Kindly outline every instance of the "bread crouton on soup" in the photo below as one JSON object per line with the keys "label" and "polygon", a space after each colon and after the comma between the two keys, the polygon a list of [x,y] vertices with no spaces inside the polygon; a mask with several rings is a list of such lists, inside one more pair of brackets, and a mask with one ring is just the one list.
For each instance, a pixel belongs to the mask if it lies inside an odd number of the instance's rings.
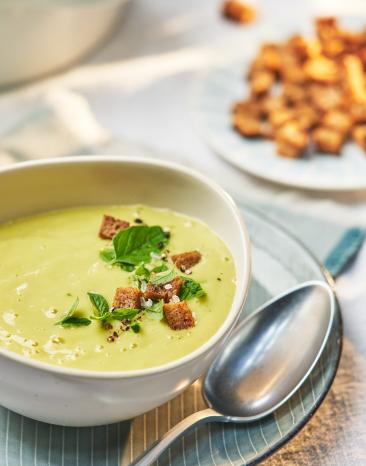
{"label": "bread crouton on soup", "polygon": [[179,295],[183,284],[183,280],[179,277],[175,277],[172,281],[165,284],[159,285],[154,284],[150,283],[147,284],[146,289],[144,293],[144,298],[154,300],[164,300],[165,303],[167,303],[171,300],[174,295]]}
{"label": "bread crouton on soup", "polygon": [[188,270],[192,267],[200,262],[202,257],[201,253],[197,251],[190,251],[192,252],[187,252],[175,255],[172,256],[172,260],[173,262],[176,266],[178,268],[183,272],[187,271]]}
{"label": "bread crouton on soup", "polygon": [[127,228],[130,226],[129,222],[115,218],[109,215],[104,215],[101,226],[99,232],[99,237],[103,239],[112,239],[119,231]]}
{"label": "bread crouton on soup", "polygon": [[113,308],[126,308],[141,309],[141,302],[142,292],[137,288],[129,287],[124,288],[117,288],[115,294],[113,304]]}
{"label": "bread crouton on soup", "polygon": [[163,308],[164,314],[168,324],[171,329],[176,330],[180,330],[190,328],[195,326],[195,321],[193,317],[192,313],[185,300],[181,302],[165,304]]}

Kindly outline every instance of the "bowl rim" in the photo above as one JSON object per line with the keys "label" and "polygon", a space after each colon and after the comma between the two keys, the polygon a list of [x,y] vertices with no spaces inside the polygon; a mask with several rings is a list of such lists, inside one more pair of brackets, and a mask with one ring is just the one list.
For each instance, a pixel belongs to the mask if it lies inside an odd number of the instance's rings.
{"label": "bowl rim", "polygon": [[9,173],[31,169],[35,167],[44,167],[56,165],[73,165],[94,163],[107,164],[112,163],[147,165],[165,168],[176,173],[183,173],[203,184],[220,197],[235,220],[240,233],[243,248],[246,255],[242,277],[236,277],[237,284],[233,302],[225,320],[211,337],[196,349],[182,357],[164,364],[144,369],[121,371],[100,371],[61,367],[46,362],[29,359],[10,350],[0,347],[0,355],[30,367],[48,372],[83,378],[100,379],[130,379],[136,377],[144,377],[172,371],[186,364],[199,358],[217,344],[233,327],[247,298],[251,276],[251,250],[249,234],[241,212],[231,196],[218,184],[197,171],[174,162],[158,159],[152,159],[145,157],[138,157],[111,155],[79,155],[59,158],[52,158],[41,160],[26,161],[0,167],[0,177]]}

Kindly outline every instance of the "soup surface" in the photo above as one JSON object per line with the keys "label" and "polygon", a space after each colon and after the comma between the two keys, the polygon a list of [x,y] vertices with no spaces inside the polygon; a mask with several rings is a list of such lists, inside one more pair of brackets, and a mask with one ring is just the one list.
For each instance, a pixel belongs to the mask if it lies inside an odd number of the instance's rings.
{"label": "soup surface", "polygon": [[[204,224],[197,220],[168,210],[141,206],[100,206],[66,209],[20,219],[0,226],[0,343],[3,347],[30,358],[66,367],[104,371],[134,370],[156,366],[178,359],[199,347],[215,333],[228,315],[235,292],[235,267],[229,251],[223,241]],[[129,222],[110,239],[102,239],[99,232],[104,214]],[[119,305],[116,288],[132,290],[138,298],[134,305]],[[193,251],[199,257],[192,266],[186,266],[174,256]],[[174,294],[174,279],[178,280],[181,288]],[[158,294],[146,295],[149,288]],[[170,328],[177,324],[179,328],[183,322],[182,329]]]}

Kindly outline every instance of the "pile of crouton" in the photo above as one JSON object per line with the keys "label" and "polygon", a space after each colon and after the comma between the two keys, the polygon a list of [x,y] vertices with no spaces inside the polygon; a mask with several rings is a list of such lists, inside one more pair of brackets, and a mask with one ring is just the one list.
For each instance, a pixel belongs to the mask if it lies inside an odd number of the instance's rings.
{"label": "pile of crouton", "polygon": [[247,77],[250,87],[250,97],[245,100],[236,102],[232,110],[232,123],[235,130],[241,135],[247,138],[262,138],[274,140],[278,155],[290,158],[297,158],[315,151],[330,154],[340,154],[345,142],[350,139],[366,152],[366,29],[361,32],[352,32],[341,28],[334,17],[323,17],[315,20],[316,38],[309,40],[297,34],[284,43],[264,43],[251,65]]}

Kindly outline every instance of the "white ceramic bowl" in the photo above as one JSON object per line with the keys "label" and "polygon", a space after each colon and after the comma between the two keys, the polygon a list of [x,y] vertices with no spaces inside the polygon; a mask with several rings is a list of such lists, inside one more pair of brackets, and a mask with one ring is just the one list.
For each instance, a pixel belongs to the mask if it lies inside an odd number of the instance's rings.
{"label": "white ceramic bowl", "polygon": [[106,424],[133,417],[160,405],[179,394],[206,370],[236,322],[246,297],[250,279],[250,248],[248,236],[241,214],[230,197],[218,186],[205,177],[186,168],[165,162],[134,158],[85,156],[24,163],[0,170],[0,197],[1,203],[0,222],[39,212],[71,206],[107,204],[129,204],[140,203],[169,208],[203,220],[226,242],[235,260],[237,279],[237,287],[233,303],[226,319],[214,336],[195,351],[180,359],[154,368],[124,372],[100,372],[62,368],[41,362],[31,360],[0,347],[0,403],[10,409],[29,417],[50,423],[73,426],[82,426]]}
{"label": "white ceramic bowl", "polygon": [[37,78],[52,72],[58,71],[78,61],[98,45],[111,31],[119,18],[123,7],[128,0],[0,0],[0,86],[6,86],[19,83]]}

